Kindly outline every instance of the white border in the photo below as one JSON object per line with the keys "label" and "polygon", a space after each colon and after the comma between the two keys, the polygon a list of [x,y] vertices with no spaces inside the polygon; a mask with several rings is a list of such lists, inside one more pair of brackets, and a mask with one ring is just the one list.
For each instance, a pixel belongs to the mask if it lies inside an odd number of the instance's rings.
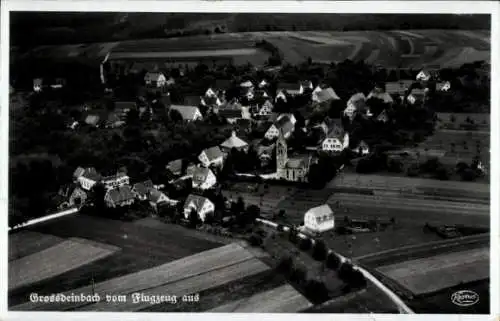
{"label": "white border", "polygon": [[[268,12],[291,13],[418,13],[475,13],[492,14],[491,49],[492,64],[491,129],[491,247],[491,261],[490,265],[491,277],[491,315],[476,316],[440,315],[384,315],[362,314],[335,314],[334,320],[400,320],[404,319],[439,320],[500,320],[491,316],[500,314],[500,268],[499,241],[500,237],[499,202],[499,186],[500,173],[497,165],[499,158],[499,128],[495,125],[500,124],[499,102],[500,104],[499,54],[500,46],[499,28],[500,22],[499,11],[500,3],[484,1],[308,1],[301,2],[287,1],[184,1],[80,0],[69,1],[65,0],[1,0],[1,22],[0,105],[0,143],[2,147],[0,163],[0,224],[7,232],[8,158],[8,112],[9,37],[8,33],[9,11],[88,11],[167,12]],[[7,320],[49,320],[64,319],[79,320],[86,319],[137,320],[145,321],[163,319],[172,320],[173,314],[143,313],[108,313],[14,312],[9,312]],[[301,314],[233,314],[203,314],[204,318],[216,320],[232,319],[247,320],[262,319],[303,320],[312,316]],[[0,240],[1,250],[0,270],[5,278],[7,271],[7,243],[7,233],[3,233]],[[6,296],[0,302],[0,319],[5,319],[7,306],[7,289],[6,282],[0,282],[0,292]],[[202,316],[198,314],[178,313],[174,318],[178,320],[192,320]],[[331,321],[333,316],[324,314],[314,314],[314,319]]]}

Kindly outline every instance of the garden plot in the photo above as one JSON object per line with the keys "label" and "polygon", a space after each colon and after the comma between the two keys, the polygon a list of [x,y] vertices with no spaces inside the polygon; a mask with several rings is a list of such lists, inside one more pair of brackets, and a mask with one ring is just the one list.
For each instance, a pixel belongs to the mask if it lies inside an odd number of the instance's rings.
{"label": "garden plot", "polygon": [[120,249],[107,245],[100,246],[97,242],[97,245],[91,245],[82,240],[76,239],[70,239],[49,248],[36,253],[10,262],[8,267],[9,269],[9,290],[17,288],[44,280],[58,275],[103,258],[110,255]]}
{"label": "garden plot", "polygon": [[[149,269],[126,275],[95,284],[94,289],[96,293],[111,294],[121,295],[136,292],[174,282],[228,266],[247,261],[254,257],[251,253],[247,251],[238,244],[234,243],[229,245],[202,252],[165,264]],[[30,303],[21,304],[12,309],[17,310],[65,310],[77,308],[85,303],[74,302],[76,303],[53,303],[41,305]],[[68,293],[78,293],[91,294],[93,290],[90,285],[84,287],[65,292]]]}
{"label": "garden plot", "polygon": [[489,248],[477,248],[470,250],[457,252],[446,254],[384,266],[377,269],[381,273],[394,280],[417,295],[433,292],[460,284],[481,280],[489,278]]}
{"label": "garden plot", "polygon": [[234,312],[243,313],[248,312],[271,313],[295,313],[307,309],[313,305],[301,294],[294,289],[291,285],[287,284],[268,291],[257,294],[253,296],[225,304],[209,311],[210,312]]}
{"label": "garden plot", "polygon": [[9,234],[8,239],[8,249],[9,261],[15,260],[25,256],[30,255],[55,245],[64,241],[64,239],[53,235],[48,234],[44,234],[31,231],[20,231],[15,233]]}
{"label": "garden plot", "polygon": [[[268,266],[258,259],[253,258],[245,261],[234,264],[227,264],[223,267],[212,270],[206,270],[207,272],[189,277],[186,277],[159,287],[151,288],[141,291],[146,296],[176,295],[179,301],[183,295],[195,294],[208,289],[212,288],[268,270]],[[128,312],[139,311],[149,307],[153,304],[149,302],[144,302],[134,303],[129,295],[127,302],[121,303],[122,302],[110,303],[102,302],[82,307],[79,311],[117,311]],[[162,303],[166,305],[171,303]]]}

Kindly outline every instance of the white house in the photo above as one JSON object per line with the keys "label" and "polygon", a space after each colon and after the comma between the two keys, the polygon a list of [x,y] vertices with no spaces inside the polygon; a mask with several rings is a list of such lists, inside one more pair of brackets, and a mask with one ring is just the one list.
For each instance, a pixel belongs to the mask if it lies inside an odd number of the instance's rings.
{"label": "white house", "polygon": [[271,115],[274,107],[271,101],[270,100],[266,100],[260,107],[259,112],[258,110],[258,115],[263,116],[267,116]]}
{"label": "white house", "polygon": [[192,210],[196,211],[201,221],[204,222],[207,215],[213,213],[215,210],[215,205],[207,198],[194,194],[190,194],[187,198],[184,205],[184,215],[186,219],[189,219],[189,216]]}
{"label": "white house", "polygon": [[192,187],[197,189],[206,190],[211,188],[215,186],[217,182],[216,176],[214,174],[209,168],[201,167],[197,167],[194,172],[193,174],[192,181]]}
{"label": "white house", "polygon": [[80,185],[83,189],[88,191],[91,190],[94,185],[102,179],[102,176],[94,169],[96,168],[84,168],[78,167],[75,171],[73,175],[76,180]]}
{"label": "white house", "polygon": [[198,158],[203,166],[206,167],[213,165],[217,167],[222,167],[223,163],[223,156],[224,156],[219,146],[214,146],[209,148],[202,151],[198,157]]}
{"label": "white house", "polygon": [[348,133],[343,130],[340,125],[334,124],[329,129],[326,138],[322,141],[321,146],[322,151],[334,152],[340,152],[349,146],[349,137]]}
{"label": "white house", "polygon": [[440,82],[436,84],[436,89],[439,91],[447,92],[448,91],[451,89],[451,85],[449,81],[444,81],[446,82]]}
{"label": "white house", "polygon": [[159,88],[166,86],[167,82],[167,80],[164,74],[160,72],[148,72],[145,74],[144,81],[147,86],[151,86]]}
{"label": "white house", "polygon": [[334,214],[332,210],[328,204],[325,204],[320,206],[312,208],[307,211],[304,216],[304,227],[312,232],[319,233],[334,229],[335,225],[334,218]]}
{"label": "white house", "polygon": [[290,118],[287,116],[279,118],[276,122],[272,124],[266,132],[264,136],[266,139],[271,140],[278,137],[280,133],[281,132],[285,139],[288,139],[294,130],[294,125]]}
{"label": "white house", "polygon": [[431,75],[429,71],[425,70],[422,70],[417,74],[416,79],[418,81],[429,81],[431,79]]}
{"label": "white house", "polygon": [[368,155],[369,153],[369,147],[367,143],[363,141],[360,141],[358,145],[354,148],[351,150],[356,153],[361,153],[361,155]]}
{"label": "white house", "polygon": [[104,185],[106,189],[111,189],[129,184],[129,176],[122,172],[119,172],[115,175],[114,175],[102,178],[102,182]]}
{"label": "white house", "polygon": [[192,121],[201,120],[203,117],[198,107],[194,106],[176,105],[171,105],[170,110],[175,110],[180,113],[184,121]]}

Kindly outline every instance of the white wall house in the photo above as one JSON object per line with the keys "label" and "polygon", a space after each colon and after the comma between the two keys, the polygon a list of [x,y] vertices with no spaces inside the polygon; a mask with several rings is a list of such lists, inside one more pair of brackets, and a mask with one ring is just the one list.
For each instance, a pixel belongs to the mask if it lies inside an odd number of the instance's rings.
{"label": "white wall house", "polygon": [[356,147],[351,150],[356,153],[360,153],[361,151],[361,155],[368,155],[369,153],[369,147],[367,143],[363,141],[361,141]]}
{"label": "white wall house", "polygon": [[334,136],[325,138],[323,141],[321,146],[323,151],[336,152],[340,152],[342,151],[349,146],[349,136],[346,132],[343,136],[339,135],[340,136]]}
{"label": "white wall house", "polygon": [[166,86],[167,80],[164,74],[160,72],[147,72],[144,79],[145,83],[147,86],[151,86],[159,88]]}
{"label": "white wall house", "polygon": [[204,167],[208,167],[212,165],[217,167],[221,167],[223,164],[224,160],[223,158],[224,156],[221,149],[217,146],[216,146],[209,148],[202,151],[198,157],[201,163]]}
{"label": "white wall house", "polygon": [[216,176],[214,174],[209,168],[199,167],[198,167],[193,174],[192,181],[192,187],[196,189],[206,190],[211,188],[215,186],[217,182]]}
{"label": "white wall house", "polygon": [[202,222],[206,221],[205,220],[207,215],[213,213],[215,210],[214,202],[213,204],[209,199],[198,195],[190,194],[186,200],[184,207],[184,215],[186,219],[189,219],[189,215],[194,208]]}
{"label": "white wall house", "polygon": [[416,79],[418,81],[429,81],[431,79],[431,75],[430,72],[426,71],[427,70],[422,70],[417,74]]}
{"label": "white wall house", "polygon": [[335,225],[334,218],[334,214],[332,210],[328,204],[325,204],[320,206],[312,208],[307,211],[304,216],[304,227],[309,230],[313,232],[319,233],[334,229]]}

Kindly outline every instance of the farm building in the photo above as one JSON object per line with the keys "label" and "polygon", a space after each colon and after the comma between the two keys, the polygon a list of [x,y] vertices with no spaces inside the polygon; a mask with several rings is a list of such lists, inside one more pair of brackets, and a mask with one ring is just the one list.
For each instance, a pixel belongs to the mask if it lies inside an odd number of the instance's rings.
{"label": "farm building", "polygon": [[197,167],[194,172],[193,174],[192,181],[192,187],[196,189],[206,190],[211,188],[214,187],[217,182],[216,176],[215,175],[212,171],[211,169],[203,167]]}
{"label": "farm building", "polygon": [[202,151],[198,157],[201,163],[204,167],[214,166],[218,167],[222,167],[223,163],[223,153],[219,147],[220,146],[213,146]]}
{"label": "farm building", "polygon": [[98,182],[102,179],[102,175],[98,173],[95,168],[86,168],[78,167],[75,171],[73,175],[73,176],[83,189],[88,191]]}
{"label": "farm building", "polygon": [[280,134],[284,136],[285,139],[288,139],[294,130],[294,124],[290,118],[290,117],[286,115],[287,116],[280,117],[276,122],[272,124],[266,132],[265,134],[265,138],[271,140],[279,136]]}
{"label": "farm building", "polygon": [[147,86],[151,86],[153,87],[160,88],[166,86],[167,82],[167,80],[164,74],[160,72],[156,71],[152,72],[148,72],[145,74],[144,81]]}
{"label": "farm building", "polygon": [[124,185],[107,191],[104,199],[107,206],[113,208],[127,206],[132,204],[135,200],[135,196],[131,189],[129,185]]}
{"label": "farm building", "polygon": [[353,147],[352,151],[358,153],[362,155],[368,155],[369,153],[369,147],[367,143],[363,141],[360,141],[358,145],[354,148]]}
{"label": "farm building", "polygon": [[147,200],[150,189],[154,188],[153,184],[151,180],[147,180],[147,181],[137,183],[133,185],[132,190],[132,191],[136,196],[139,200]]}
{"label": "farm building", "polygon": [[106,189],[111,189],[129,184],[130,179],[129,176],[122,172],[119,172],[115,175],[109,176],[102,178],[102,182],[104,185]]}
{"label": "farm building", "polygon": [[183,120],[188,122],[193,121],[201,120],[203,117],[198,107],[194,106],[180,105],[172,105],[170,108],[171,112],[173,110],[177,111],[181,115]]}
{"label": "farm building", "polygon": [[317,91],[313,91],[312,98],[313,101],[318,103],[322,103],[331,101],[336,100],[340,100],[340,99],[334,90],[330,87]]}
{"label": "farm building", "polygon": [[279,132],[278,139],[276,143],[276,154],[277,172],[278,178],[283,179],[290,181],[301,182],[307,182],[308,175],[310,166],[312,162],[312,157],[308,155],[298,156],[292,157],[288,157],[288,153],[286,140],[282,132]]}
{"label": "farm building", "polygon": [[340,152],[349,146],[349,134],[343,129],[341,125],[332,122],[327,125],[327,129],[326,138],[322,141],[321,146],[322,151],[334,152]]}
{"label": "farm building", "polygon": [[402,81],[394,82],[387,82],[385,85],[385,92],[391,95],[404,96],[405,96],[409,88],[413,85],[413,81],[411,80],[400,80]]}
{"label": "farm building", "polygon": [[394,101],[390,94],[386,92],[379,88],[374,88],[369,94],[367,97],[367,100],[371,98],[374,98],[382,100],[384,103],[388,104],[392,104]]}
{"label": "farm building", "polygon": [[328,204],[325,204],[320,206],[312,208],[307,211],[304,216],[304,226],[306,229],[316,233],[319,233],[334,229],[335,226],[334,215],[333,211]]}
{"label": "farm building", "polygon": [[234,147],[236,150],[243,151],[247,151],[248,149],[248,144],[237,136],[235,131],[233,131],[230,137],[220,145],[221,149],[223,153],[229,153]]}
{"label": "farm building", "polygon": [[187,198],[184,205],[184,215],[187,220],[192,210],[195,210],[202,222],[205,221],[206,216],[214,212],[215,208],[214,204],[209,199],[202,196],[196,195],[191,193]]}

